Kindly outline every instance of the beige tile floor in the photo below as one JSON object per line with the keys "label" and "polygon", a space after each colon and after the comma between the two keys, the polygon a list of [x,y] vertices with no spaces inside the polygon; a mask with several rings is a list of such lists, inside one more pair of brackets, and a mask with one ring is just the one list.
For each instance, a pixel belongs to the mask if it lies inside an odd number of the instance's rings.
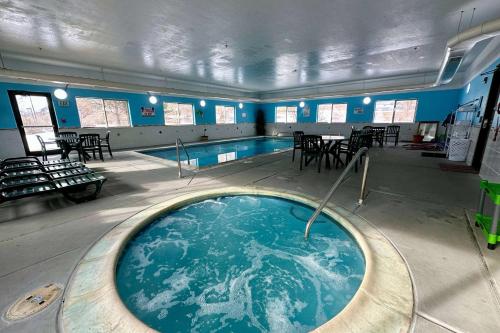
{"label": "beige tile floor", "polygon": [[[375,148],[371,150],[372,161],[368,183],[369,193],[365,205],[356,209],[354,203],[359,192],[360,176],[354,173],[333,198],[336,203],[350,209],[376,226],[395,244],[407,261],[414,280],[417,295],[415,332],[500,332],[500,248],[496,251],[486,251],[484,239],[475,227],[467,222],[466,213],[471,216],[477,200],[479,179],[477,175],[443,172],[439,168],[440,159],[422,158],[419,153],[391,147],[386,149]],[[280,189],[287,189],[319,197],[323,196],[342,170],[323,170],[319,175],[313,165],[300,172],[297,163],[291,163],[291,153],[259,157],[194,174],[190,173],[183,179],[177,179],[177,169],[130,152],[117,152],[114,159],[89,163],[90,167],[100,170],[109,178],[99,199],[88,203],[74,205],[58,195],[26,199],[0,205],[0,311],[4,312],[10,304],[25,293],[49,282],[56,282],[63,286],[80,258],[99,237],[128,217],[145,208],[179,194],[202,189],[233,185],[254,185]],[[55,332],[57,325],[58,302],[31,319],[17,322],[0,321],[0,332]]]}

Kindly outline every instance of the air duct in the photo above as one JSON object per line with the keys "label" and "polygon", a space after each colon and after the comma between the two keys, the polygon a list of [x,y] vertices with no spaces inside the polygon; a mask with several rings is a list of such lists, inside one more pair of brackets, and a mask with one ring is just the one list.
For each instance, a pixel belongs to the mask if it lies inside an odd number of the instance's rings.
{"label": "air duct", "polygon": [[444,58],[436,81],[435,86],[446,84],[451,81],[458,70],[466,53],[477,43],[483,40],[500,35],[500,18],[482,24],[466,30],[452,38],[448,40]]}

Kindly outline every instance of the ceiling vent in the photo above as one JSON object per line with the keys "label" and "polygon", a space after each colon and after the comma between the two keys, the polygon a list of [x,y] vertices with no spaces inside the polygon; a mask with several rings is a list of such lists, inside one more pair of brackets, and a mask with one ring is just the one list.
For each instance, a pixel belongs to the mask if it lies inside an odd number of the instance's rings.
{"label": "ceiling vent", "polygon": [[500,19],[489,21],[478,26],[469,29],[448,40],[445,55],[435,85],[440,85],[450,83],[459,68],[463,58],[468,51],[477,43],[483,40],[500,35]]}

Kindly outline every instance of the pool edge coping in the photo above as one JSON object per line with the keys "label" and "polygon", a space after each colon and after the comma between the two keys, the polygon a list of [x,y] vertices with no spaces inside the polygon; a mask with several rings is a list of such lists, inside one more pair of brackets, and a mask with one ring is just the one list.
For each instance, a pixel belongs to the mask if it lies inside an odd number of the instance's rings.
{"label": "pool edge coping", "polygon": [[[58,325],[62,332],[98,331],[123,332],[157,332],[138,319],[126,307],[118,294],[115,279],[116,265],[122,250],[127,243],[135,234],[161,214],[193,202],[224,195],[264,195],[289,199],[316,208],[319,202],[317,198],[286,190],[278,191],[262,187],[229,187],[196,191],[153,205],[137,213],[119,224],[93,244],[77,265],[71,276],[63,296],[65,297],[58,318]],[[412,324],[414,303],[412,281],[406,264],[398,251],[388,239],[366,220],[340,207],[330,204],[322,211],[335,220],[352,235],[362,250],[365,260],[365,274],[361,284],[351,300],[336,316],[314,330],[318,332],[409,332]]]}

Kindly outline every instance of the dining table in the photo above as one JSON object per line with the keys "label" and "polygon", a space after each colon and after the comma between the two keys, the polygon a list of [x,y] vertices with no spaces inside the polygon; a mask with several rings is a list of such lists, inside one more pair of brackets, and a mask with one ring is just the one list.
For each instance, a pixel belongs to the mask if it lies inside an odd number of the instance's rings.
{"label": "dining table", "polygon": [[[333,155],[334,155],[333,162],[335,162],[335,158],[339,158],[335,154],[335,152],[338,146],[344,141],[348,139],[345,136],[339,135],[322,134],[321,137],[321,153],[325,155],[326,155],[326,168],[329,169],[331,168],[329,156],[330,152],[334,152]],[[342,164],[344,163],[341,160]]]}
{"label": "dining table", "polygon": [[70,151],[76,150],[80,153],[86,154],[86,157],[90,158],[90,155],[89,155],[81,149],[82,141],[79,137],[71,136],[66,136],[63,135],[59,136],[54,136],[51,140],[46,142],[56,143],[60,147],[61,151],[61,159],[65,159],[69,158]]}

